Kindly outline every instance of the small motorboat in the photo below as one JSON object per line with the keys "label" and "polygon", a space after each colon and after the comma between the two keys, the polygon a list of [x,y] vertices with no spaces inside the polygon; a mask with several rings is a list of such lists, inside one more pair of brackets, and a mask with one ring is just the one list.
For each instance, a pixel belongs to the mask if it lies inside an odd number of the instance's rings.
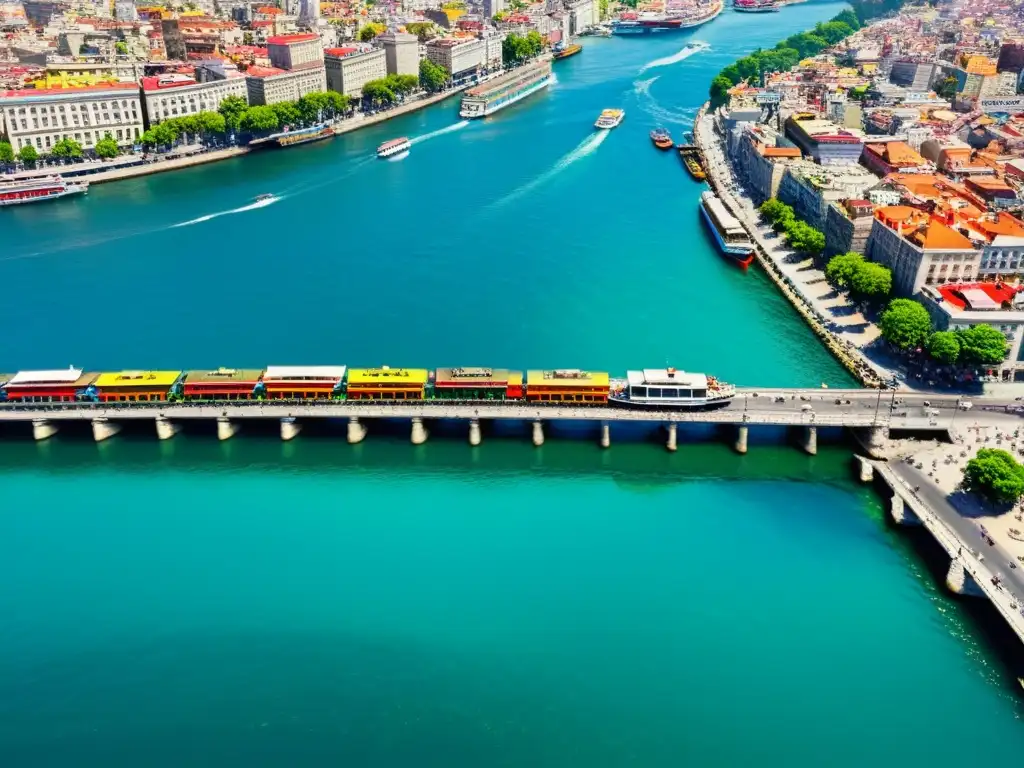
{"label": "small motorboat", "polygon": [[255,196],[255,202],[261,202],[271,200],[273,200],[275,196],[270,193],[266,193]]}
{"label": "small motorboat", "polygon": [[661,150],[669,150],[673,148],[673,141],[668,131],[663,128],[656,128],[650,132],[650,137],[655,146]]}

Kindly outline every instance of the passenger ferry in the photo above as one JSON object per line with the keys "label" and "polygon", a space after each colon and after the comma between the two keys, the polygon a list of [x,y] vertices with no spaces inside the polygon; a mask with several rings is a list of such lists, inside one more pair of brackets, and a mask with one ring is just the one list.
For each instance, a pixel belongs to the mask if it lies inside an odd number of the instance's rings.
{"label": "passenger ferry", "polygon": [[669,409],[698,409],[714,407],[726,404],[736,395],[735,387],[701,373],[689,373],[671,367],[663,369],[645,369],[641,371],[627,371],[627,379],[612,379],[608,399],[610,404],[628,407],[645,407]]}
{"label": "passenger ferry", "polygon": [[377,158],[384,159],[409,151],[411,147],[411,143],[408,138],[403,137],[396,139],[390,140],[381,144],[376,150]]}
{"label": "passenger ferry", "polygon": [[745,268],[749,266],[754,257],[754,246],[738,219],[733,216],[714,192],[707,190],[702,192],[700,208],[704,219],[715,240],[721,254],[733,260]]}
{"label": "passenger ferry", "polygon": [[16,180],[10,180],[0,176],[0,206],[8,206],[60,198],[71,195],[86,193],[89,185],[84,181],[71,183],[65,180],[59,174]]}
{"label": "passenger ferry", "polygon": [[613,35],[638,35],[678,31],[692,28],[707,23],[719,15],[723,9],[723,0],[712,0],[712,2],[689,2],[673,8],[671,3],[666,2],[666,13],[644,12],[639,14],[625,13],[618,19],[612,22],[611,31]]}
{"label": "passenger ferry", "polygon": [[623,109],[604,109],[595,123],[596,129],[609,130],[613,129],[619,126],[626,115]]}
{"label": "passenger ferry", "polygon": [[567,45],[563,42],[559,42],[554,47],[552,55],[553,60],[560,60],[568,58],[581,52],[583,48],[582,44],[572,43]]}
{"label": "passenger ferry", "polygon": [[778,0],[733,0],[733,10],[739,12],[752,13],[779,12],[779,7]]}
{"label": "passenger ferry", "polygon": [[546,59],[525,65],[495,79],[469,89],[462,98],[460,116],[465,119],[481,118],[492,114],[548,86],[552,80],[551,59]]}
{"label": "passenger ferry", "polygon": [[284,131],[272,134],[266,137],[250,141],[249,145],[254,148],[269,147],[288,147],[322,140],[333,137],[335,133],[334,129],[329,125],[325,123],[300,129]]}

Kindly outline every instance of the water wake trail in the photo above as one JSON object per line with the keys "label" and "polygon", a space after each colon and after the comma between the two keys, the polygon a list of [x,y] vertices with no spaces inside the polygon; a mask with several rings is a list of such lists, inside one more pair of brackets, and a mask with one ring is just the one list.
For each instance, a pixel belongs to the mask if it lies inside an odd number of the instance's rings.
{"label": "water wake trail", "polygon": [[277,196],[266,199],[259,200],[244,206],[226,211],[219,212],[203,216],[184,222],[172,225],[171,228],[183,227],[205,222],[223,216],[236,214],[267,207],[283,199],[282,197]]}
{"label": "water wake trail", "polygon": [[470,120],[462,120],[462,121],[411,139],[410,144],[418,144],[442,135],[460,130],[466,127],[470,124]]}
{"label": "water wake trail", "polygon": [[495,203],[490,207],[499,207],[524,195],[550,180],[565,170],[574,163],[596,152],[608,137],[612,131],[604,130],[599,130],[586,138],[574,149],[562,157],[548,170],[529,182],[521,186]]}
{"label": "water wake trail", "polygon": [[711,45],[702,41],[695,41],[688,44],[682,49],[676,53],[670,56],[657,59],[646,64],[639,70],[641,74],[652,68],[668,66],[678,63],[696,54],[709,49]]}

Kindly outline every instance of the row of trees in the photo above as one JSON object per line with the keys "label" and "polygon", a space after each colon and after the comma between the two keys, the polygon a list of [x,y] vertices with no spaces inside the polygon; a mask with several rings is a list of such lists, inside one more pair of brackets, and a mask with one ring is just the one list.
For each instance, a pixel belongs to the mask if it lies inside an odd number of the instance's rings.
{"label": "row of trees", "polygon": [[879,319],[879,327],[884,339],[894,346],[905,351],[927,350],[931,357],[940,363],[952,365],[958,363],[993,365],[1000,363],[1005,359],[1007,348],[1006,339],[1000,331],[988,325],[976,325],[954,331],[934,331],[930,314],[921,303],[912,299],[900,298],[892,300]]}
{"label": "row of trees", "polygon": [[805,222],[797,219],[792,207],[773,197],[763,202],[759,209],[762,216],[772,227],[777,232],[785,234],[787,245],[793,250],[813,256],[819,255],[824,248],[825,239],[823,234]]}
{"label": "row of trees", "polygon": [[373,105],[392,104],[419,88],[420,79],[414,75],[389,74],[384,78],[368,81],[362,86],[362,93],[363,99]]}
{"label": "row of trees", "polygon": [[[5,141],[0,141],[0,165],[11,165],[17,160],[28,166],[34,166],[42,157],[62,162],[70,160],[79,160],[84,157],[85,151],[80,143],[70,138],[65,138],[55,143],[48,153],[42,156],[35,147],[27,144],[15,153],[11,144]],[[116,157],[119,153],[119,148],[116,141],[108,132],[93,148],[93,152],[97,157],[105,159]]]}
{"label": "row of trees", "polygon": [[507,65],[514,65],[522,63],[539,55],[544,47],[544,40],[536,30],[530,30],[524,37],[511,32],[502,43],[502,54],[503,62]]}
{"label": "row of trees", "polygon": [[817,24],[813,30],[797,33],[776,45],[774,49],[766,50],[759,49],[751,54],[724,68],[712,81],[709,94],[713,106],[717,106],[728,100],[728,90],[744,80],[759,83],[763,73],[789,70],[803,59],[815,55],[844,39],[860,28],[861,24],[855,11],[848,9],[838,14],[829,21]]}
{"label": "row of trees", "polygon": [[832,257],[826,266],[825,273],[827,279],[836,286],[848,289],[860,298],[875,299],[888,295],[892,288],[892,272],[881,264],[866,261],[861,253],[847,252]]}

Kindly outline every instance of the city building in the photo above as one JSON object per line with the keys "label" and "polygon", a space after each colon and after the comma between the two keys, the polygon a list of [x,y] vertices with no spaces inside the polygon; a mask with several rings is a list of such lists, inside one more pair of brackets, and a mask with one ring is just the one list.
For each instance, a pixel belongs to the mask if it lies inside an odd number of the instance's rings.
{"label": "city building", "polygon": [[387,74],[419,75],[419,44],[417,36],[405,33],[392,32],[380,35],[376,38],[376,42],[383,46],[385,53]]}
{"label": "city building", "polygon": [[147,127],[170,118],[192,115],[202,112],[216,112],[221,102],[228,96],[236,96],[244,99],[248,98],[246,78],[238,73],[231,77],[201,82],[190,76],[173,74],[142,78],[141,82],[144,100],[145,122]]}
{"label": "city building", "polygon": [[915,296],[925,285],[974,280],[979,272],[981,252],[964,232],[955,229],[946,222],[919,209],[907,206],[892,206],[877,209],[864,254],[868,259],[882,264],[892,270],[894,291],[905,296]]}
{"label": "city building", "polygon": [[369,81],[387,77],[386,54],[383,49],[376,49],[361,51],[355,48],[332,48],[325,51],[325,64],[327,85],[328,89],[353,98],[361,98],[363,85]]}
{"label": "city building", "polygon": [[321,15],[320,0],[301,0],[299,6],[298,21],[301,26],[312,29],[316,27]]}
{"label": "city building", "polygon": [[837,203],[830,203],[827,210],[824,229],[825,241],[824,257],[850,252],[865,253],[867,241],[873,224],[874,205],[870,200],[848,200]]}
{"label": "city building", "polygon": [[905,172],[919,169],[926,170],[927,162],[922,156],[903,141],[890,141],[886,142],[873,142],[865,144],[861,158],[861,161],[866,168],[880,176],[885,176],[891,173],[903,171]]}
{"label": "city building", "polygon": [[347,382],[347,398],[351,400],[381,399],[398,400],[424,400],[426,385],[429,379],[429,371],[421,369],[384,368],[370,369],[350,369]]}
{"label": "city building", "polygon": [[893,61],[889,76],[890,82],[907,87],[913,91],[929,91],[937,76],[938,71],[934,61],[921,61],[910,59]]}
{"label": "city building", "polygon": [[506,10],[507,6],[506,0],[483,0],[482,5],[485,18],[491,19],[497,14]]}
{"label": "city building", "polygon": [[483,67],[485,42],[476,38],[438,38],[430,41],[426,44],[426,55],[428,59],[444,68],[455,78],[468,74]]}
{"label": "city building", "polygon": [[305,34],[277,35],[267,38],[266,43],[272,67],[285,70],[300,69],[309,65],[318,65],[323,63],[324,54],[319,36],[311,33]]}
{"label": "city building", "polygon": [[828,120],[822,120],[806,113],[789,117],[785,123],[785,134],[795,145],[821,165],[829,165],[855,163],[860,159],[864,148],[863,133],[858,130],[841,127]]}
{"label": "city building", "polygon": [[970,222],[970,229],[980,234],[985,241],[982,251],[979,272],[979,279],[1024,279],[1024,222],[1008,213],[1002,212],[984,214]]}
{"label": "city building", "polygon": [[801,158],[801,151],[795,147],[777,146],[778,134],[767,126],[754,123],[741,123],[735,130],[740,133],[734,154],[736,168],[753,192],[755,200],[759,202],[777,196],[780,183],[788,164]]}
{"label": "city building", "polygon": [[779,185],[777,198],[793,208],[796,216],[823,232],[829,203],[851,199],[863,199],[871,188],[879,184],[879,179],[860,165],[838,166],[820,166],[805,159],[788,163]]}
{"label": "city building", "polygon": [[6,132],[15,152],[28,145],[33,145],[40,154],[46,153],[61,139],[72,138],[88,150],[108,134],[121,146],[134,145],[144,130],[139,86],[134,83],[117,83],[83,87],[10,91],[0,94],[0,112]]}
{"label": "city building", "polygon": [[308,93],[326,91],[326,73],[324,65],[314,65],[289,71],[283,69],[259,67],[250,67],[246,72],[246,82],[249,104],[254,105],[268,105],[284,101],[296,101]]}

